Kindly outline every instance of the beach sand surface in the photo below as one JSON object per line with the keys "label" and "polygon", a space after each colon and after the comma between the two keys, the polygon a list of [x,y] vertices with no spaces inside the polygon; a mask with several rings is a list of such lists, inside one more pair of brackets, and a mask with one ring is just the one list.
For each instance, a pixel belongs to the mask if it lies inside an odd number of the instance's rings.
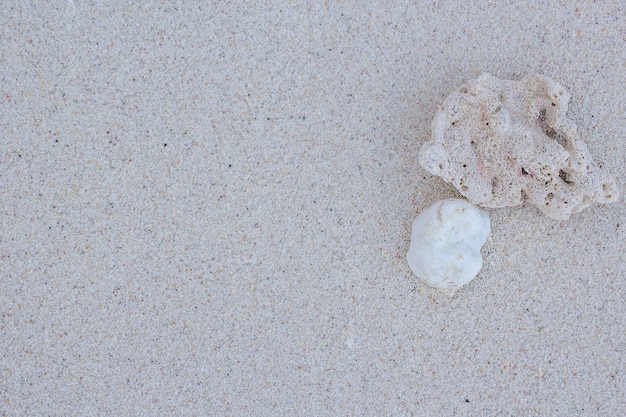
{"label": "beach sand surface", "polygon": [[454,188],[420,168],[416,158],[422,143],[430,138],[430,122],[445,97],[463,82],[487,71],[498,78],[517,80],[528,74],[543,74],[564,85],[572,96],[569,111],[597,164],[614,175],[623,195],[626,164],[626,9],[625,1],[519,2],[513,6],[466,1],[369,2],[147,2],[5,1],[0,17],[0,416],[116,415],[121,416],[626,416],[626,204],[594,205],[566,221],[551,220],[530,205],[489,210],[493,235],[483,248],[484,266],[476,279],[450,297],[422,283],[411,273],[405,258],[414,217],[438,199],[459,196]]}

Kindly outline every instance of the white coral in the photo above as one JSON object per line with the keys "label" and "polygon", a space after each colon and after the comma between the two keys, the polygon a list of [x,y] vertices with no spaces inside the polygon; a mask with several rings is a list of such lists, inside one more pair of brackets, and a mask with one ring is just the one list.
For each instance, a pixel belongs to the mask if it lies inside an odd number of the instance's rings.
{"label": "white coral", "polygon": [[426,170],[452,184],[472,203],[487,207],[519,206],[525,198],[552,219],[565,219],[596,202],[606,203],[618,200],[618,190],[614,179],[600,170],[593,162],[585,144],[578,135],[575,123],[566,117],[569,95],[561,85],[544,76],[528,76],[518,82],[497,79],[488,73],[466,83],[447,97],[443,105],[432,121],[432,140],[425,143],[420,151],[419,162]]}
{"label": "white coral", "polygon": [[430,285],[450,293],[474,279],[482,267],[482,257],[480,253],[481,248],[486,241],[490,233],[490,221],[488,216],[484,211],[462,199],[447,199],[436,202],[419,214],[413,223],[411,241],[407,256],[408,263],[412,271],[421,279]]}

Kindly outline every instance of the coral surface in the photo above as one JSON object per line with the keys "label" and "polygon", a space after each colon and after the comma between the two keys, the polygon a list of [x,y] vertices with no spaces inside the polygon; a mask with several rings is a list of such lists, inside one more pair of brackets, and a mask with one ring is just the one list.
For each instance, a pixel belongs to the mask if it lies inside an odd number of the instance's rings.
{"label": "coral surface", "polygon": [[481,248],[486,241],[490,233],[490,221],[488,215],[478,207],[462,199],[446,199],[435,203],[420,213],[415,220],[412,227],[412,236],[407,258],[408,263],[411,269],[417,276],[430,285],[451,293],[475,278],[482,267],[482,257],[480,253]]}
{"label": "coral surface", "polygon": [[575,123],[566,117],[570,96],[562,86],[549,78],[541,76],[527,76],[518,82],[499,79],[488,74],[483,75],[466,83],[448,96],[432,121],[432,140],[424,144],[419,155],[419,162],[428,171],[453,184],[463,196],[473,203],[486,207],[500,207],[520,205],[526,199],[551,218],[563,220],[594,203],[606,203],[618,200],[618,190],[614,179],[595,165],[585,143],[580,138]]}

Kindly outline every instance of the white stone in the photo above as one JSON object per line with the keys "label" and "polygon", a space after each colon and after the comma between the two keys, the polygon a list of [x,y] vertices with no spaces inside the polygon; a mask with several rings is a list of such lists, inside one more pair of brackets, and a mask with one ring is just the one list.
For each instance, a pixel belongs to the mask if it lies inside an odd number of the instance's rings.
{"label": "white stone", "polygon": [[462,199],[446,199],[435,203],[420,213],[413,223],[411,241],[407,256],[408,263],[412,271],[421,279],[431,286],[441,289],[450,294],[476,277],[482,267],[482,257],[480,251],[490,233],[490,221],[488,215],[478,207]]}
{"label": "white stone", "polygon": [[549,217],[564,220],[594,203],[607,203],[619,200],[619,192],[614,179],[594,164],[586,145],[578,134],[576,124],[566,116],[570,96],[563,86],[544,76],[527,76],[518,82],[499,79],[488,74],[483,74],[478,78],[468,81],[448,96],[432,121],[432,139],[424,144],[419,155],[419,162],[426,170],[452,184],[471,202],[486,207],[503,207],[520,205],[525,199]]}

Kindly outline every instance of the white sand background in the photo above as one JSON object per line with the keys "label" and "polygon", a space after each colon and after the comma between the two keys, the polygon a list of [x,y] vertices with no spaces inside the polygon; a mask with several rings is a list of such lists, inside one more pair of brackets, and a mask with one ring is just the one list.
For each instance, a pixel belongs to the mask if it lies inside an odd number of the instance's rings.
{"label": "white sand background", "polygon": [[552,221],[530,206],[491,210],[492,238],[483,249],[484,268],[476,279],[450,298],[416,280],[405,262],[412,220],[421,209],[457,191],[419,167],[416,153],[430,134],[430,122],[437,106],[453,88],[484,71],[508,80],[539,73],[561,82],[572,95],[568,116],[575,121],[594,158],[615,176],[623,195],[626,172],[626,2],[622,0],[561,2],[525,1],[507,7],[484,1],[336,2],[299,1],[198,3],[46,1],[8,1],[0,6],[0,416],[206,416],[626,416],[626,210],[624,202],[590,208],[566,221]]}

